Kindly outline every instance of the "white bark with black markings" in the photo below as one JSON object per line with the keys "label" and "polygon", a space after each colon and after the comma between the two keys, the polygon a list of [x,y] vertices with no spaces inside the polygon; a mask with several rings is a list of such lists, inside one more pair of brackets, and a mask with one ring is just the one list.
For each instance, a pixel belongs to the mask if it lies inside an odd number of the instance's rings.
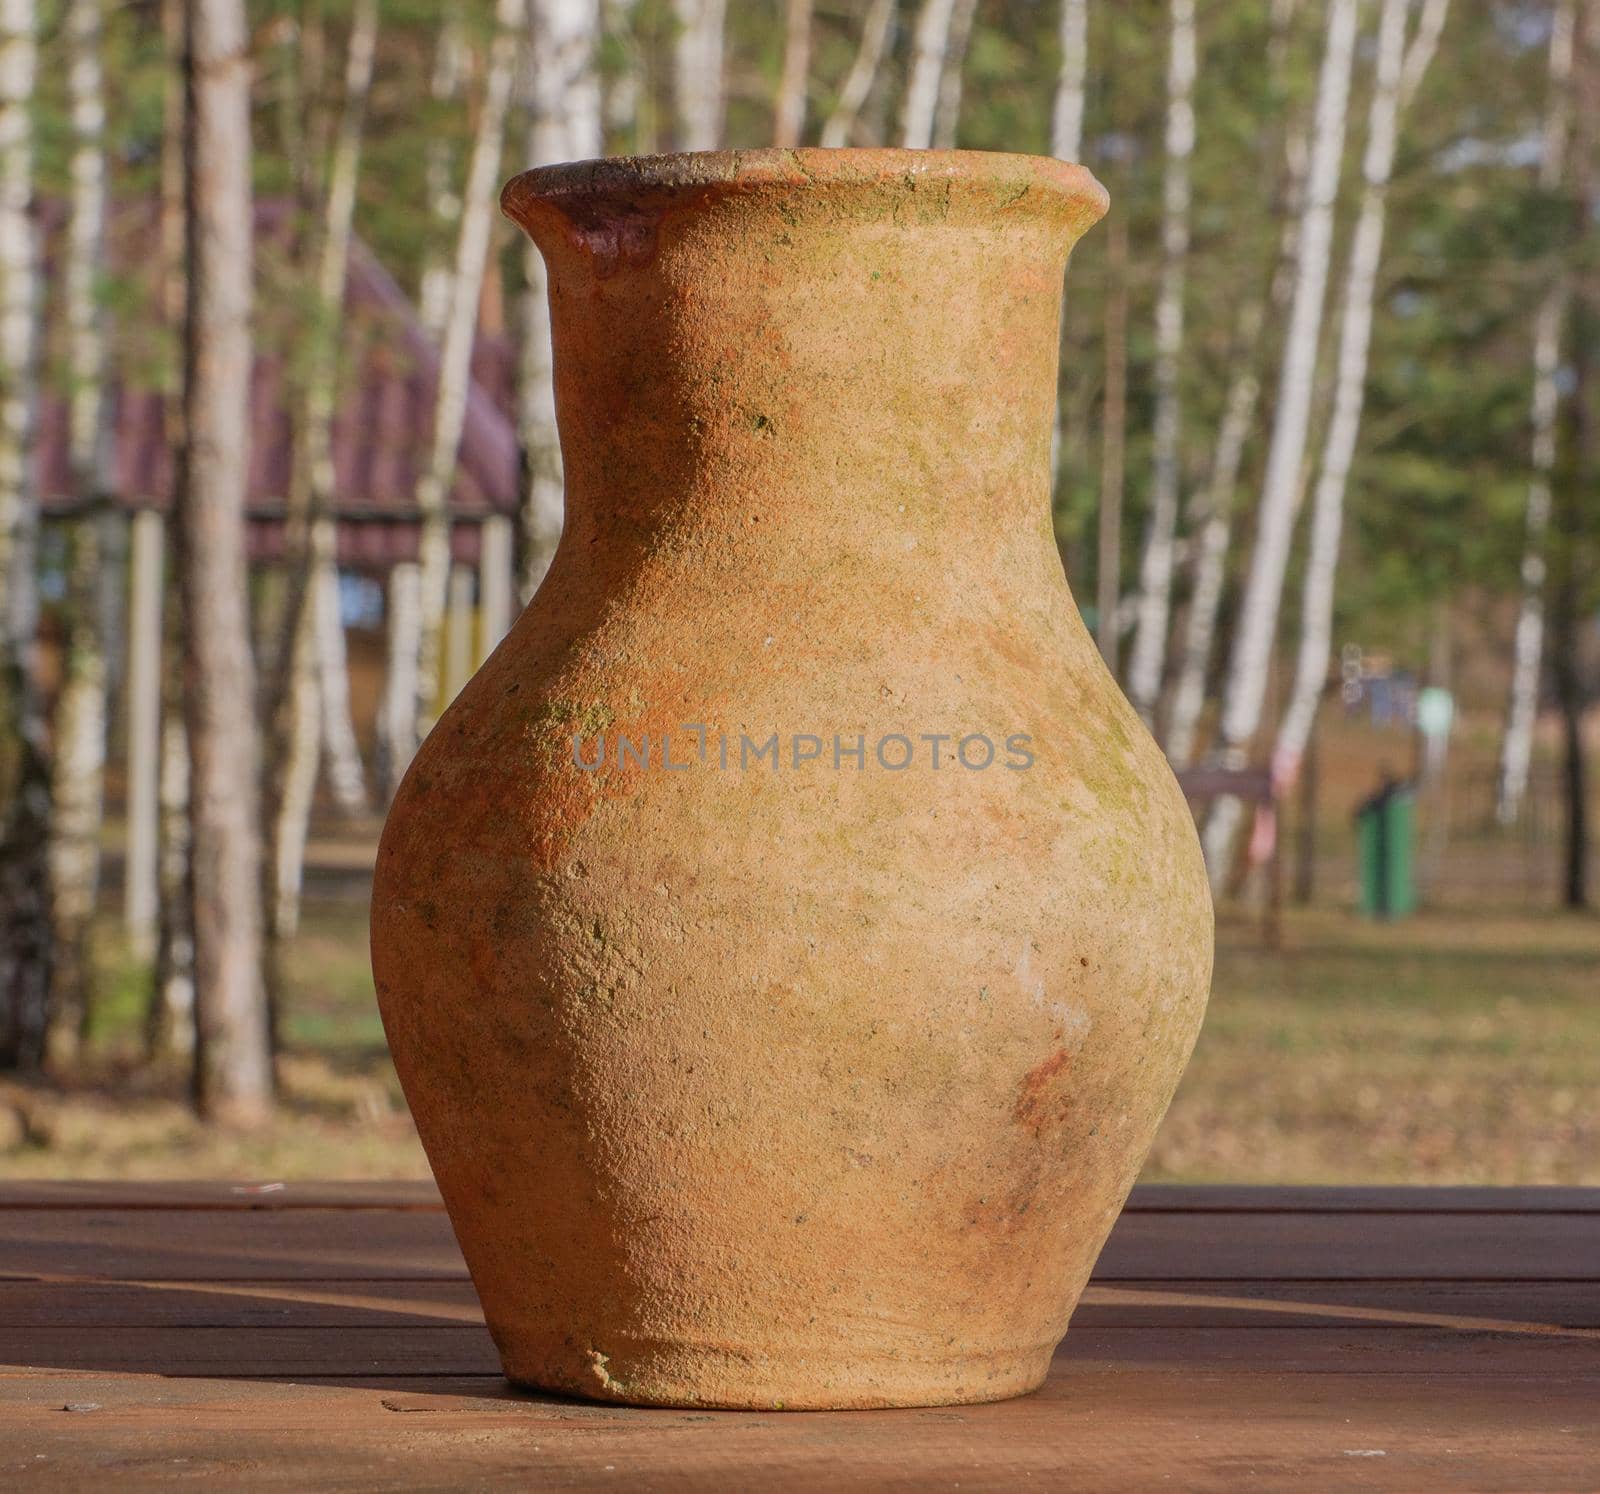
{"label": "white bark with black markings", "polygon": [[673,47],[673,93],[676,148],[686,151],[707,151],[719,148],[722,140],[726,102],[724,71],[726,0],[672,0],[677,29]]}
{"label": "white bark with black markings", "polygon": [[[1302,496],[1301,481],[1326,295],[1335,208],[1344,149],[1351,79],[1361,0],[1329,0],[1323,55],[1319,74],[1306,193],[1298,227],[1294,282],[1265,474],[1257,512],[1257,534],[1231,652],[1215,756],[1224,767],[1243,767],[1261,718],[1276,635],[1291,539]],[[1225,874],[1241,814],[1240,801],[1228,795],[1213,802],[1202,837],[1212,883],[1219,886]]]}
{"label": "white bark with black markings", "polygon": [[1140,569],[1135,634],[1127,671],[1128,696],[1144,721],[1152,724],[1165,668],[1180,491],[1182,419],[1180,380],[1184,335],[1184,304],[1190,233],[1191,163],[1196,135],[1193,97],[1198,64],[1194,0],[1170,0],[1160,277],[1155,316],[1155,400],[1150,498]]}
{"label": "white bark with black markings", "polygon": [[408,760],[434,721],[438,707],[450,550],[449,495],[454,482],[470,384],[470,365],[479,303],[493,230],[507,114],[526,22],[526,0],[497,0],[495,34],[491,42],[475,137],[464,191],[449,310],[441,339],[437,393],[428,457],[415,495],[422,525],[419,544],[421,633],[413,707],[414,725],[410,744],[395,744]]}
{"label": "white bark with black markings", "polygon": [[948,54],[957,0],[923,0],[913,32],[911,59],[901,107],[900,140],[901,147],[925,149],[932,145],[940,87]]}
{"label": "white bark with black markings", "polygon": [[[1562,341],[1571,297],[1570,281],[1559,272],[1544,293],[1534,321],[1531,472],[1525,505],[1525,533],[1521,572],[1521,593],[1513,646],[1513,667],[1497,777],[1496,816],[1504,826],[1518,819],[1530,775],[1534,727],[1538,708],[1545,631],[1546,543],[1552,508],[1552,475],[1556,454],[1556,428],[1560,400],[1558,380]],[[1556,0],[1548,62],[1548,88],[1539,167],[1539,185],[1545,192],[1556,192],[1564,178],[1572,103],[1571,92],[1576,14],[1575,0]]]}
{"label": "white bark with black markings", "polygon": [[897,0],[870,0],[862,25],[860,40],[850,68],[843,81],[834,107],[825,121],[820,134],[820,145],[829,148],[840,148],[852,145],[862,110],[876,81],[893,29]]}
{"label": "white bark with black markings", "polygon": [[354,812],[365,805],[365,791],[349,719],[335,549],[335,477],[332,426],[337,394],[340,335],[366,107],[372,79],[377,36],[377,0],[357,0],[351,13],[340,111],[325,172],[325,202],[316,240],[312,316],[306,339],[306,368],[296,414],[286,564],[290,570],[280,652],[281,672],[270,703],[267,787],[267,876],[263,912],[266,939],[265,970],[273,1013],[282,1006],[282,951],[298,927],[305,856],[321,751],[332,740],[339,754],[329,760],[332,776],[345,792],[340,806]]}
{"label": "white bark with black markings", "polygon": [[[524,484],[520,508],[522,600],[529,601],[543,579],[561,534],[564,514],[563,475],[556,420],[548,289],[543,258],[530,241],[522,245],[525,284],[519,319],[517,406],[518,433],[524,461]],[[600,89],[597,68],[600,14],[596,0],[530,0],[531,100],[527,149],[529,166],[597,157],[603,149]]]}
{"label": "white bark with black markings", "polygon": [[773,144],[779,147],[796,147],[802,143],[806,121],[814,0],[785,0],[785,37],[780,74],[774,105]]}
{"label": "white bark with black markings", "polygon": [[1282,783],[1293,783],[1314,725],[1331,658],[1335,584],[1346,490],[1360,432],[1377,281],[1385,230],[1387,197],[1403,111],[1422,80],[1436,50],[1449,0],[1426,0],[1414,42],[1408,50],[1406,36],[1409,0],[1383,0],[1378,33],[1375,86],[1370,108],[1361,201],[1344,283],[1332,414],[1319,465],[1313,498],[1310,544],[1306,564],[1296,668],[1274,750]]}
{"label": "white bark with black markings", "polygon": [[105,106],[102,58],[103,0],[70,0],[64,19],[68,56],[68,101],[72,136],[70,205],[66,232],[65,311],[69,376],[68,463],[73,499],[79,511],[69,534],[68,601],[63,675],[54,722],[52,869],[56,942],[55,996],[56,1036],[72,1048],[86,1025],[93,993],[88,941],[99,882],[99,845],[103,814],[111,628],[121,588],[110,583],[121,574],[115,532],[121,518],[111,510],[110,427],[105,381],[106,331],[100,298],[106,211]]}

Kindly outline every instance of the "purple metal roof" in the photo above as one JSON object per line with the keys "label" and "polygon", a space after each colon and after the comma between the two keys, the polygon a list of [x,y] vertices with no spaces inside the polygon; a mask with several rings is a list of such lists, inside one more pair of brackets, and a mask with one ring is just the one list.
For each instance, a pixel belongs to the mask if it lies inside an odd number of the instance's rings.
{"label": "purple metal roof", "polygon": [[[406,295],[360,240],[352,243],[341,339],[345,363],[333,432],[340,563],[378,569],[415,556],[418,525],[414,488],[431,438],[438,363]],[[257,202],[257,354],[252,377],[252,444],[249,489],[252,559],[270,560],[282,551],[284,501],[292,453],[289,372],[294,353],[294,317],[285,328],[273,314],[274,275],[282,271],[295,224],[287,202]],[[486,515],[514,513],[520,484],[520,456],[510,412],[511,353],[503,339],[478,337],[456,478],[450,496],[456,558],[470,563],[478,553],[478,524]],[[124,506],[166,509],[171,504],[174,464],[166,433],[165,398],[154,385],[157,362],[137,323],[116,326],[110,396],[114,414],[113,466],[117,496]],[[74,505],[67,458],[66,380],[51,375],[49,356],[40,399],[36,473],[46,514]],[[131,203],[114,212],[107,254],[118,276],[134,282],[153,273],[156,214],[151,203]],[[54,284],[47,289],[48,338],[56,335]],[[149,295],[128,297],[134,304],[154,305],[152,286]],[[59,210],[48,204],[42,217],[59,222]],[[59,257],[46,253],[48,281]]]}

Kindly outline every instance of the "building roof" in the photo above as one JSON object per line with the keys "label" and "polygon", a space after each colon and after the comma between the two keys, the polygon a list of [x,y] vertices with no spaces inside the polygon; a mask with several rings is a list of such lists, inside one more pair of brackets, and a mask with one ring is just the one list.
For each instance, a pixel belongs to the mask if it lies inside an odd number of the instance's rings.
{"label": "building roof", "polygon": [[[419,521],[414,492],[431,436],[439,363],[408,298],[368,247],[356,239],[351,247],[341,339],[344,365],[333,433],[340,563],[377,569],[415,556]],[[295,293],[287,278],[287,257],[296,225],[289,203],[269,199],[257,203],[257,351],[250,390],[252,443],[248,500],[252,560],[269,561],[282,551],[284,504],[292,456],[291,383],[298,318],[273,316],[273,304]],[[510,411],[510,352],[503,339],[478,337],[456,478],[449,497],[458,560],[476,558],[479,523],[488,515],[514,513],[520,486],[520,455]],[[110,388],[114,433],[111,461],[116,498],[127,508],[169,508],[175,467],[158,373],[163,340],[133,318],[115,324]],[[76,504],[67,462],[67,381],[53,375],[48,356],[40,399],[36,471],[45,514],[70,512]],[[134,203],[117,208],[108,233],[108,259],[117,278],[130,281],[130,305],[154,306],[153,287],[137,283],[153,275],[157,222],[152,204]],[[61,256],[47,252],[47,320],[52,338],[58,325],[54,269]],[[60,211],[45,208],[46,235]]]}

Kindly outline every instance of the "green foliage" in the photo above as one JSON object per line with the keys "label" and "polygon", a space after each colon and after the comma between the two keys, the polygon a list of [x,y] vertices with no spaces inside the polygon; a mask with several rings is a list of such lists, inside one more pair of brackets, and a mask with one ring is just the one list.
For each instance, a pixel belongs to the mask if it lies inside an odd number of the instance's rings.
{"label": "green foliage", "polygon": [[[1408,116],[1394,185],[1361,448],[1351,484],[1339,610],[1376,643],[1406,635],[1436,597],[1467,585],[1503,595],[1515,588],[1527,470],[1531,315],[1552,275],[1583,256],[1570,192],[1539,192],[1533,164],[1545,99],[1550,0],[1456,0],[1424,92]],[[1271,0],[1202,6],[1184,383],[1184,497],[1203,483],[1236,352],[1233,327],[1238,305],[1270,276],[1280,232],[1283,138],[1312,105],[1325,9],[1298,5],[1290,31],[1274,43]],[[1085,159],[1108,183],[1130,230],[1130,373],[1124,568],[1134,565],[1149,477],[1153,302],[1157,265],[1167,27],[1166,0],[1092,0]],[[429,213],[426,173],[430,151],[442,145],[458,181],[464,172],[493,0],[465,0],[460,9],[470,57],[460,98],[436,102],[429,92],[443,9],[435,0],[385,0],[356,217],[358,233],[405,287],[415,290],[425,261],[451,251],[451,226]],[[296,189],[295,153],[324,134],[339,101],[349,0],[251,0],[258,193],[289,198]],[[971,149],[1047,151],[1058,62],[1057,5],[1029,0],[982,0],[964,68],[959,143]],[[1079,589],[1092,585],[1107,239],[1103,226],[1079,247],[1069,278],[1056,527]],[[106,47],[114,192],[121,199],[151,198],[158,184],[166,72],[157,0],[109,8]],[[670,141],[672,48],[677,26],[670,0],[640,0],[627,27],[602,38],[601,76],[638,75],[639,115],[610,142],[616,150],[659,147]],[[783,42],[783,0],[728,7],[726,140],[737,147],[766,143]],[[154,275],[139,272],[104,286],[115,314],[118,363],[133,382],[158,381],[171,369],[171,337],[153,313]],[[855,56],[866,0],[820,0],[814,18],[808,129],[814,139]],[[43,193],[65,193],[69,144],[59,3],[46,6],[40,61],[38,171]],[[301,265],[266,252],[260,260],[259,335],[293,353],[310,314]],[[905,0],[862,121],[865,132],[892,143],[917,5]],[[1334,308],[1358,182],[1371,77],[1371,14],[1356,76],[1329,303]],[[1235,560],[1248,553],[1250,505],[1259,482],[1278,328],[1271,328],[1261,357],[1266,397],[1238,495],[1245,521]],[[512,121],[506,171],[523,165],[525,117]],[[517,256],[509,230],[499,239],[508,292],[514,292]]]}

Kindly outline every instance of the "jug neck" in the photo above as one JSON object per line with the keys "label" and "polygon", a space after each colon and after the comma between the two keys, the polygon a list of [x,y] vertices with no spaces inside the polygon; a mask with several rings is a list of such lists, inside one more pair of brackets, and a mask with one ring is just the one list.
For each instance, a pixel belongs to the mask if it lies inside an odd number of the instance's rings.
{"label": "jug neck", "polygon": [[964,152],[767,150],[582,163],[527,172],[506,187],[503,208],[530,233],[546,261],[567,508],[565,544],[662,544],[667,535],[714,526],[744,547],[799,544],[819,520],[836,544],[903,530],[921,544],[995,524],[1048,524],[1049,455],[1055,397],[1062,273],[1073,242],[1106,209],[1105,193],[1083,168],[1035,158]]}

